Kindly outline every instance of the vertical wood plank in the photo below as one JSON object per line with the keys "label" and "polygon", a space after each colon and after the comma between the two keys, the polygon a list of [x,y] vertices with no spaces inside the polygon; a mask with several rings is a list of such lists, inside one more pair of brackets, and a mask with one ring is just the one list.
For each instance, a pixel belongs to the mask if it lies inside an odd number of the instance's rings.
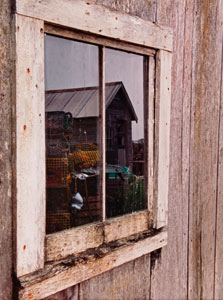
{"label": "vertical wood plank", "polygon": [[105,171],[106,173],[105,166],[105,159],[106,147],[105,140],[106,136],[105,119],[105,48],[106,47],[103,46],[99,47],[99,112],[100,110],[99,119],[100,143],[100,179],[101,177],[100,184],[100,192],[102,204],[102,221],[105,221],[106,215],[106,210],[105,189]]}
{"label": "vertical wood plank", "polygon": [[[191,19],[193,12],[193,1],[163,0],[157,0],[157,22],[173,28],[174,35],[172,73],[171,121],[170,140],[170,166],[168,210],[168,245],[161,250],[151,255],[151,261],[152,265],[151,272],[151,299],[156,300],[183,299],[187,299],[187,265],[188,233],[188,185],[189,171],[188,158],[190,120],[191,64],[187,59],[190,54],[190,48],[192,44],[192,36],[193,18]],[[187,57],[185,59],[185,45],[187,41]],[[184,81],[185,71],[188,73],[187,77],[188,81]],[[185,6],[188,1],[188,7]],[[184,91],[187,91],[186,96]],[[185,134],[183,136],[183,129]]]}
{"label": "vertical wood plank", "polygon": [[[222,286],[223,278],[223,239],[222,235],[223,229],[223,186],[223,132],[223,104],[222,77],[221,79],[221,99],[220,114],[220,118],[219,123],[220,121],[219,132],[219,142],[218,165],[218,181],[217,198],[216,225],[216,245],[215,268],[215,295],[214,299],[221,299],[221,298],[223,294],[223,284]],[[222,75],[223,77],[223,61],[222,63]]]}
{"label": "vertical wood plank", "polygon": [[158,66],[157,71],[158,82],[157,89],[157,96],[156,100],[158,103],[158,112],[159,116],[157,121],[159,127],[158,132],[158,136],[154,137],[158,140],[158,149],[156,149],[158,152],[158,175],[157,173],[158,178],[157,189],[158,189],[156,203],[154,203],[155,207],[155,212],[154,225],[157,229],[167,225],[168,215],[168,198],[169,176],[169,164],[170,122],[170,116],[171,94],[171,73],[172,53],[162,50],[158,52],[157,62]]}
{"label": "vertical wood plank", "polygon": [[79,291],[79,300],[92,300],[123,299],[149,299],[150,281],[150,254],[140,257],[134,261],[127,263],[108,272],[102,274],[96,277],[86,281],[80,284]]}
{"label": "vertical wood plank", "polygon": [[43,267],[44,261],[45,214],[45,119],[44,96],[44,43],[43,22],[38,20],[16,15],[16,117],[16,185],[17,191],[16,196],[17,202],[16,239],[16,271],[18,277]]}
{"label": "vertical wood plank", "polygon": [[217,159],[218,149],[219,127],[220,90],[221,74],[221,65],[222,55],[221,42],[222,36],[219,28],[223,17],[219,18],[219,5],[222,5],[221,1],[217,0],[209,2],[199,0],[195,2],[193,45],[193,63],[192,100],[190,158],[190,181],[189,232],[189,264],[188,299],[213,299],[214,295],[214,273],[215,251],[215,223],[216,217]]}
{"label": "vertical wood plank", "polygon": [[[223,238],[222,234],[223,230],[223,23],[218,24],[219,38],[219,49],[221,47],[222,52],[221,53],[221,72],[220,95],[220,105],[219,132],[218,167],[217,192],[216,215],[216,226],[215,243],[216,241],[215,250],[215,280],[214,284],[215,286],[214,295],[214,299],[221,299],[223,294],[223,284],[222,286],[223,279]],[[219,20],[223,20],[223,2],[219,0],[218,16]]]}
{"label": "vertical wood plank", "polygon": [[11,27],[12,18],[11,15],[11,1],[3,0],[0,5],[0,83],[0,121],[1,119],[0,133],[0,209],[1,213],[0,218],[0,263],[1,268],[0,279],[0,299],[5,300],[12,299],[12,258],[13,260],[12,251],[12,175],[13,171],[12,164],[12,143],[11,145],[12,137],[11,138],[12,130],[12,105],[11,96],[13,92],[14,84],[12,77],[12,71],[14,64],[12,53],[14,54],[14,44],[13,31]]}

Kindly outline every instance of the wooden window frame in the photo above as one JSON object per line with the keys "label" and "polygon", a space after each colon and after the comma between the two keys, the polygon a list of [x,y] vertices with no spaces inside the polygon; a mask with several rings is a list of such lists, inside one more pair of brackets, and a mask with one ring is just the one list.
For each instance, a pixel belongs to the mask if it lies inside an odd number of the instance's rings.
{"label": "wooden window frame", "polygon": [[[14,158],[15,173],[14,178],[15,190],[14,229],[15,272],[23,288],[19,293],[19,299],[33,299],[42,298],[143,255],[166,245],[167,241],[169,152],[171,81],[172,33],[169,29],[139,18],[111,10],[101,5],[81,0],[50,0],[46,1],[26,0],[20,0],[15,3],[14,23],[15,27],[15,94],[14,125],[15,129],[14,146]],[[148,118],[145,122],[146,134],[149,143],[147,187],[148,209],[119,217],[105,220],[105,204],[103,211],[103,222],[97,222],[45,236],[45,119],[44,60],[44,32],[100,45],[101,57],[104,61],[104,47],[110,47],[148,56],[147,63],[144,63],[144,70],[148,75],[144,85],[147,100],[145,108],[148,112]],[[86,253],[90,247],[107,253],[93,260],[89,258],[89,263],[77,262],[64,270],[61,266],[61,261],[72,255],[77,261],[80,253]],[[102,144],[102,153],[105,153],[105,116],[104,63],[100,62],[100,86],[99,99],[103,112],[101,123],[103,129],[101,134]],[[105,157],[101,156],[101,169],[105,171]],[[105,184],[101,188],[102,198],[105,202]],[[55,274],[55,265],[62,268]],[[111,243],[116,243],[116,247],[110,248]],[[103,172],[103,181],[105,182],[105,172]]]}

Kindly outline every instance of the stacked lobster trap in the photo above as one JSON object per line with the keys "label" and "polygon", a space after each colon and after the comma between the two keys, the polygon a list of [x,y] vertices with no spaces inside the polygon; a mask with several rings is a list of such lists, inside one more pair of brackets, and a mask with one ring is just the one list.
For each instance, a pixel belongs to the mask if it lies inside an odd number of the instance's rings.
{"label": "stacked lobster trap", "polygon": [[[100,200],[97,191],[97,186],[98,174],[80,176],[83,169],[87,170],[97,165],[99,157],[97,146],[91,143],[79,143],[71,144],[73,120],[71,113],[57,112],[46,112],[46,216],[46,232],[50,233],[70,228],[71,227],[81,225],[89,222],[98,220],[101,213],[101,209]],[[83,202],[78,207],[73,203],[75,199]],[[79,209],[73,209],[74,207]]]}

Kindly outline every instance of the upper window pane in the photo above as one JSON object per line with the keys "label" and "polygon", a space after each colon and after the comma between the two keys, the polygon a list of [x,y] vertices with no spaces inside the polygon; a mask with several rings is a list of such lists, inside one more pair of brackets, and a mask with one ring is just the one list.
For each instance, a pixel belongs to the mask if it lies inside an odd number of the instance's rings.
{"label": "upper window pane", "polygon": [[106,49],[106,63],[105,67],[106,73],[106,85],[105,89],[106,93],[106,213],[107,217],[112,217],[139,210],[145,208],[145,193],[144,170],[145,166],[144,151],[144,103],[143,99],[144,95],[143,86],[143,56],[133,54],[121,51],[110,49]]}
{"label": "upper window pane", "polygon": [[50,233],[76,226],[99,220],[101,219],[101,203],[98,186],[99,180],[99,172],[98,168],[99,152],[98,118],[99,114],[98,97],[98,47],[93,45],[48,35],[45,35],[45,84],[46,92],[45,99],[46,121],[46,216],[46,232]]}

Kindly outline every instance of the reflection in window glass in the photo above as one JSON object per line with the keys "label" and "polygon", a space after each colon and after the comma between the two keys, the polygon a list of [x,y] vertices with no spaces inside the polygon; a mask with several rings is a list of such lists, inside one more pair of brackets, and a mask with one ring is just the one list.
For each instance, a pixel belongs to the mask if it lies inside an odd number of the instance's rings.
{"label": "reflection in window glass", "polygon": [[101,219],[101,204],[98,187],[99,179],[98,163],[99,157],[98,114],[99,116],[98,99],[98,47],[93,45],[48,35],[45,35],[45,84],[46,88],[45,99],[46,121],[46,216],[46,232],[50,233],[66,229],[91,222]]}
{"label": "reflection in window glass", "polygon": [[111,49],[106,49],[106,85],[105,89],[106,95],[106,217],[112,217],[139,210],[145,208],[144,158],[144,123],[143,78],[143,57],[141,56]]}

